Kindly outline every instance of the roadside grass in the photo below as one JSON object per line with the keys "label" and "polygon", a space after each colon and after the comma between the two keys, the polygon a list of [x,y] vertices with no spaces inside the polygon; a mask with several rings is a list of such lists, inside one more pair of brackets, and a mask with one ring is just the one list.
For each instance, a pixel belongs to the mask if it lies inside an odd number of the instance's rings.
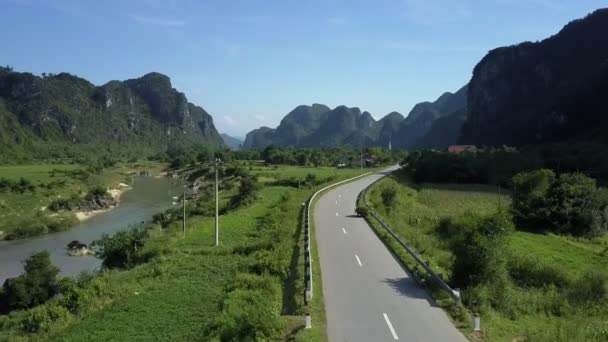
{"label": "roadside grass", "polygon": [[[440,221],[445,218],[455,217],[469,211],[477,213],[491,213],[500,207],[507,210],[511,200],[504,191],[498,196],[498,188],[480,185],[413,184],[401,176],[390,176],[375,184],[367,194],[368,202],[402,239],[417,251],[422,258],[429,261],[432,268],[449,280],[452,257],[450,250],[440,236],[437,227]],[[449,299],[439,292],[433,291],[439,304],[451,313],[457,327],[474,340],[501,341],[568,341],[601,340],[608,329],[608,319],[602,311],[571,307],[561,314],[552,314],[550,310],[561,310],[548,304],[551,288],[522,288],[515,286],[512,295],[513,304],[521,313],[514,316],[490,310],[482,316],[482,335],[472,334],[470,320],[462,320],[462,313],[454,312]],[[564,271],[566,277],[572,281],[578,279],[588,271],[608,271],[607,237],[593,240],[579,239],[564,236],[517,231],[512,234],[509,244],[509,258],[524,257],[539,264]],[[416,262],[376,223],[375,228],[381,237],[407,266],[412,267]],[[397,192],[395,204],[390,208],[384,205],[381,198],[381,191],[387,188],[395,188]],[[547,305],[548,312],[537,312],[535,308]]]}
{"label": "roadside grass", "polygon": [[[291,257],[289,275],[282,285],[280,332],[276,339],[287,341],[325,341],[325,325],[318,259],[315,253],[315,295],[312,307],[313,329],[304,331],[304,266],[302,216],[302,204],[316,190],[312,188],[299,190],[293,187],[265,186],[258,193],[257,199],[247,206],[229,211],[220,217],[220,247],[214,247],[215,233],[214,218],[197,216],[188,218],[186,236],[182,236],[181,222],[174,222],[161,231],[159,226],[153,227],[153,235],[144,248],[156,255],[150,261],[129,270],[102,272],[94,282],[97,295],[86,312],[71,317],[69,324],[52,327],[48,332],[36,335],[25,335],[19,331],[18,324],[20,318],[25,312],[18,313],[12,318],[0,317],[0,340],[24,340],[91,341],[128,340],[138,341],[163,340],[214,340],[210,335],[222,311],[222,304],[237,274],[243,272],[249,257],[235,252],[233,248],[249,241],[259,219],[276,210],[279,204],[288,211],[281,224],[293,232],[288,242]],[[338,171],[336,181],[352,177],[353,173]],[[299,172],[317,174],[317,168],[301,168]],[[226,201],[233,193],[223,192],[221,201]]]}

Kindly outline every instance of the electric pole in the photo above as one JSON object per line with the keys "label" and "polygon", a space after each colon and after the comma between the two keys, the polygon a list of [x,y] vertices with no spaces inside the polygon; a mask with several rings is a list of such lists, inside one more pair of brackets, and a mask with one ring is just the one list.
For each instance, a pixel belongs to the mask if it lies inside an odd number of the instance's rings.
{"label": "electric pole", "polygon": [[360,167],[362,170],[363,166],[363,153],[362,155],[363,150],[361,148],[360,155]]}
{"label": "electric pole", "polygon": [[215,198],[216,202],[215,213],[215,245],[218,246],[219,244],[219,210],[218,177],[218,172],[219,164],[221,160],[217,157],[215,160],[216,171],[215,169]]}

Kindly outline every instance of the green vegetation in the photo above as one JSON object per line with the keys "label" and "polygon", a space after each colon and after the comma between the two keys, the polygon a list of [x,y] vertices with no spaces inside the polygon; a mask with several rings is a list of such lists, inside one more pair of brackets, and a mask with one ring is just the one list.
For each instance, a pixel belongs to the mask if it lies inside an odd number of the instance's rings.
{"label": "green vegetation", "polygon": [[[370,189],[368,196],[371,205],[385,221],[439,273],[454,287],[461,287],[463,303],[468,310],[481,314],[482,334],[476,335],[471,330],[470,319],[449,300],[446,295],[430,287],[439,304],[452,314],[457,326],[474,339],[497,341],[528,340],[533,341],[605,341],[608,337],[608,329],[606,325],[608,297],[608,241],[606,235],[592,239],[543,233],[547,228],[523,231],[513,229],[510,214],[511,194],[492,186],[468,184],[415,184],[405,173],[401,172],[379,182]],[[550,189],[552,182],[544,182],[544,172],[519,176],[514,180],[513,208],[523,208],[526,194],[540,194],[533,189]],[[552,185],[560,189],[567,188],[576,200],[579,189],[592,190],[587,179],[579,176],[564,176],[565,186]],[[378,234],[392,247],[403,262],[410,267],[416,266],[414,260],[403,252],[377,225]],[[388,188],[397,189],[394,205],[386,206],[384,198]],[[523,187],[525,178],[539,187]],[[572,210],[576,211],[578,200],[565,201],[573,205]],[[527,203],[535,203],[532,195]]]}
{"label": "green vegetation", "polygon": [[[319,341],[324,335],[323,308],[319,301],[322,293],[317,290],[312,308],[315,319],[315,331],[303,330],[304,320],[304,234],[302,228],[302,203],[319,187],[328,183],[298,188],[272,185],[268,182],[260,182],[255,193],[256,201],[245,201],[235,208],[228,207],[232,197],[251,192],[241,188],[242,183],[254,175],[280,173],[280,169],[256,165],[249,174],[224,178],[222,188],[220,204],[225,209],[220,218],[220,247],[214,247],[214,218],[205,215],[193,217],[195,209],[214,198],[206,195],[190,199],[187,208],[188,221],[186,235],[182,236],[181,217],[171,210],[164,213],[165,221],[162,227],[157,224],[145,230],[138,228],[102,238],[98,243],[105,264],[119,267],[107,268],[93,279],[84,275],[73,281],[61,280],[59,294],[46,303],[31,310],[14,312],[11,316],[0,316],[0,340],[17,338],[79,340],[86,335],[88,340],[140,339],[145,340],[198,340],[213,339],[225,341],[276,340]],[[287,167],[290,176],[305,178],[310,173],[317,179],[325,179],[330,174],[336,182],[369,170]],[[320,289],[320,276],[317,272],[315,286]]]}
{"label": "green vegetation", "polygon": [[15,278],[7,279],[3,285],[0,295],[0,312],[10,311],[20,309],[27,309],[45,303],[58,292],[57,276],[59,269],[51,264],[50,258],[47,251],[32,254],[24,263],[25,273]]}
{"label": "green vegetation", "polygon": [[163,165],[156,162],[118,163],[113,162],[114,166],[102,167],[95,161],[88,165],[78,164],[57,164],[5,166],[0,166],[0,239],[18,239],[65,230],[76,224],[77,220],[73,210],[89,210],[100,209],[114,204],[114,199],[106,192],[106,188],[115,188],[120,182],[128,183],[131,176],[143,170],[159,173]]}
{"label": "green vegetation", "polygon": [[558,177],[550,170],[543,169],[532,172],[518,174],[513,179],[514,188],[513,203],[513,210],[514,218],[520,227],[532,230],[545,230],[577,236],[594,237],[601,236],[608,231],[608,189],[597,188],[596,181],[580,173],[562,174]]}
{"label": "green vegetation", "polygon": [[170,147],[200,144],[217,147],[221,145],[222,141],[213,124],[212,118],[204,109],[188,102],[184,94],[174,90],[169,77],[156,73],[150,73],[140,78],[123,81],[111,81],[101,86],[95,86],[86,80],[66,73],[44,75],[40,77],[24,72],[17,72],[9,68],[0,67],[0,151],[0,164],[43,162],[65,158],[78,159],[87,156],[95,158],[108,155],[115,159],[133,160],[151,157],[164,152]]}
{"label": "green vegetation", "polygon": [[142,248],[146,239],[148,238],[149,234],[147,227],[141,226],[135,226],[126,230],[120,231],[111,236],[107,234],[103,234],[101,238],[93,242],[92,245],[95,248],[97,257],[103,260],[103,266],[107,268],[129,268],[134,266],[144,260],[142,254]]}

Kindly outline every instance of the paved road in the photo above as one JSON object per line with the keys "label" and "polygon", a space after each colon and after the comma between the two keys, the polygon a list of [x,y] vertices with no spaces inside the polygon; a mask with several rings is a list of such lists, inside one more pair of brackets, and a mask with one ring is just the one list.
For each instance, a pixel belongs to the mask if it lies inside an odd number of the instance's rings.
{"label": "paved road", "polygon": [[465,337],[455,328],[443,310],[433,304],[425,291],[418,287],[382,243],[363,219],[354,216],[356,198],[360,191],[383,174],[375,174],[338,187],[322,195],[315,207],[314,216],[317,243],[321,266],[324,298],[327,316],[329,342],[364,342],[387,341],[466,341]]}

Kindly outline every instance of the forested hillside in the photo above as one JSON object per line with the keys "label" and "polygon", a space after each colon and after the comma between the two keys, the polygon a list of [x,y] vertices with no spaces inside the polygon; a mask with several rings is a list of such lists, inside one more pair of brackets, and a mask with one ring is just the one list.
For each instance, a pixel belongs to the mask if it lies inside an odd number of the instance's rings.
{"label": "forested hillside", "polygon": [[221,145],[222,140],[215,128],[212,117],[202,108],[189,102],[184,94],[173,88],[168,77],[158,73],[150,73],[140,78],[123,81],[113,81],[101,86],[96,86],[86,80],[67,73],[53,74],[44,74],[40,77],[30,73],[16,72],[9,67],[0,69],[0,162],[16,162],[29,159],[45,159],[88,156],[108,153],[132,157],[148,156],[164,151],[170,146],[189,144]]}

